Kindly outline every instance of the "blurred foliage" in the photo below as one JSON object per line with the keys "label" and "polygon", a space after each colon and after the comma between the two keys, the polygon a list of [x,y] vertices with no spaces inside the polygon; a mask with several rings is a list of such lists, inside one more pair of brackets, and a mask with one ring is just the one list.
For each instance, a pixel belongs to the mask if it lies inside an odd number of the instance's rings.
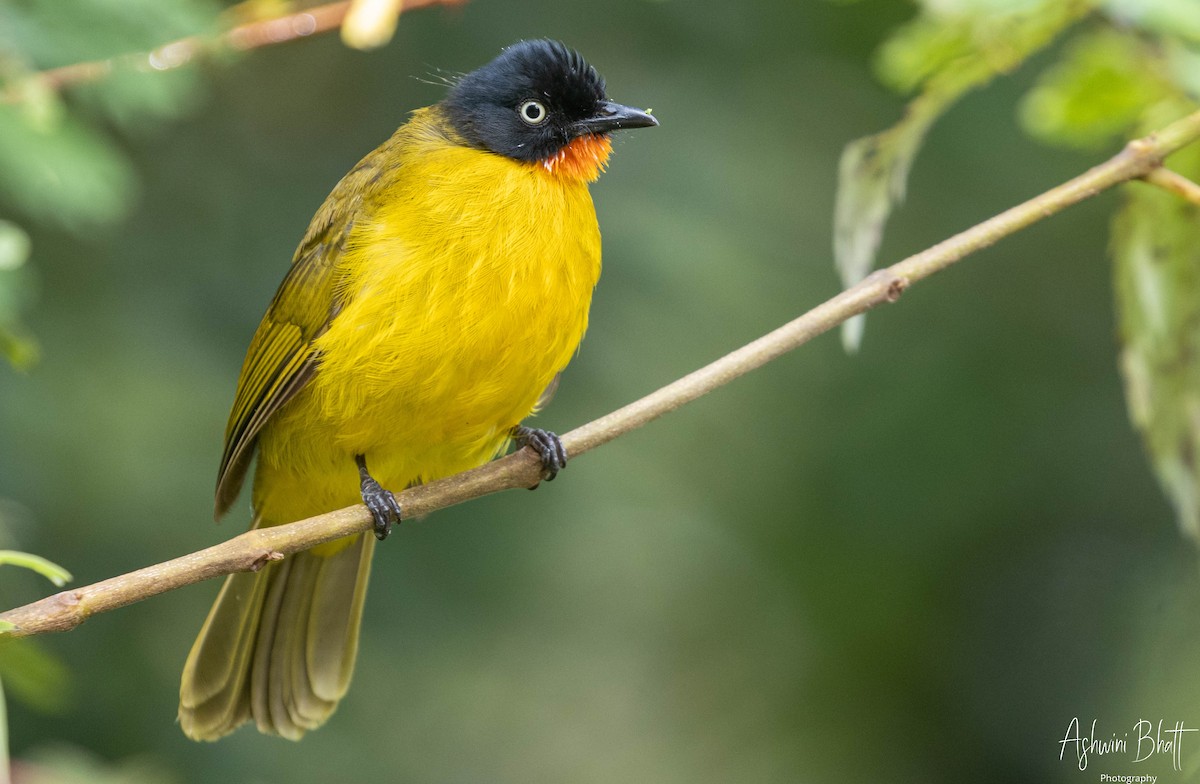
{"label": "blurred foliage", "polygon": [[[920,16],[891,35],[878,50],[877,67],[882,80],[897,91],[921,90],[901,121],[888,130],[849,143],[842,156],[835,223],[835,260],[845,286],[861,281],[872,268],[888,215],[903,197],[911,163],[931,125],[964,93],[1014,69],[1086,16],[1091,16],[1059,51],[1021,101],[1019,117],[1027,133],[1046,143],[1093,151],[1128,138],[1136,130],[1147,132],[1200,107],[1200,3],[1189,0],[1033,0],[1000,6],[989,0],[926,0]],[[1131,417],[1142,432],[1161,482],[1178,510],[1180,526],[1200,543],[1200,394],[1200,285],[1196,207],[1175,196],[1135,187],[1115,223],[1113,232],[1123,369]],[[862,339],[862,315],[843,326],[843,343],[855,351]],[[1200,171],[1188,164],[1190,151],[1175,156],[1194,179]]]}
{"label": "blurred foliage", "polygon": [[[1160,188],[1135,183],[1126,187],[1124,206],[1114,218],[1112,236],[1122,366],[1131,417],[1141,431],[1160,481],[1176,508],[1182,529],[1200,543],[1200,206]],[[1173,171],[1200,182],[1200,146],[1193,145],[1176,153],[1167,163]],[[1169,117],[1188,107],[1168,104],[1156,106],[1158,115]]]}
{"label": "blurred foliage", "polygon": [[103,133],[64,111],[56,103],[43,107],[0,105],[0,134],[6,141],[0,153],[0,165],[5,173],[0,190],[0,198],[33,218],[80,232],[125,217],[133,194],[134,179],[127,162],[111,140]]}
{"label": "blurred foliage", "polygon": [[[8,621],[0,621],[0,682],[5,686],[0,691],[0,770],[9,770],[7,703],[3,692],[10,690],[35,709],[47,712],[59,711],[64,708],[69,680],[68,670],[59,658],[50,653],[37,641],[30,639],[8,639],[2,633],[13,627]],[[0,566],[19,566],[44,577],[60,588],[71,576],[65,569],[39,556],[11,550],[0,550]]]}
{"label": "blurred foliage", "polygon": [[1020,119],[1024,128],[1033,136],[1047,143],[1065,145],[1087,150],[1100,149],[1127,138],[1132,129],[1140,125],[1147,109],[1179,91],[1164,74],[1161,59],[1152,55],[1152,45],[1135,35],[1102,24],[1074,37],[1057,62],[1042,72],[1034,86],[1025,96],[1020,107]]}
{"label": "blurred foliage", "polygon": [[[195,106],[200,79],[194,68],[159,74],[148,57],[135,55],[176,38],[213,31],[221,5],[205,0],[75,0],[68,4],[52,0],[0,2],[0,205],[42,225],[55,226],[83,236],[126,218],[137,193],[137,178],[118,135],[146,135],[161,121],[173,119]],[[0,354],[17,369],[28,370],[38,358],[39,346],[20,319],[36,297],[36,274],[29,260],[35,253],[28,232],[14,221],[0,219]],[[61,708],[67,680],[64,665],[35,641],[23,640],[0,644],[0,676],[13,695],[42,710]],[[105,77],[73,89],[68,97],[58,94],[39,72],[83,62],[108,60]],[[38,555],[3,550],[0,565],[18,565],[40,573],[60,587],[71,575]]]}
{"label": "blurred foliage", "polygon": [[[1163,190],[1136,184],[1125,187],[1125,205],[1113,219],[1112,240],[1122,368],[1131,418],[1140,429],[1161,484],[1175,506],[1181,528],[1200,543],[1200,218],[1200,207]],[[1200,4],[1178,0],[1112,0],[1103,7],[1123,27],[1097,26],[1080,34],[1055,65],[1043,74],[1020,108],[1023,125],[1031,134],[1049,143],[1093,150],[1162,126],[1200,106]],[[1195,181],[1200,180],[1200,149],[1193,145],[1168,160],[1171,169]]]}
{"label": "blurred foliage", "polygon": [[15,762],[13,769],[12,784],[171,784],[180,780],[159,763],[149,759],[137,758],[111,763],[93,753],[77,747],[61,745],[56,745],[39,749]]}
{"label": "blurred foliage", "polygon": [[[136,176],[114,132],[146,134],[160,121],[175,118],[196,105],[200,77],[193,68],[160,74],[147,57],[129,56],[180,37],[211,32],[216,28],[220,5],[214,0],[91,0],[0,2],[0,185],[0,205],[43,224],[56,225],[82,235],[127,217],[137,190]],[[0,353],[16,367],[27,368],[37,357],[36,345],[17,320],[16,301],[27,301],[31,288],[27,280],[5,273],[19,265],[29,253],[27,237],[15,223],[0,221]],[[96,60],[108,60],[106,76],[74,90],[67,100],[41,79],[40,71]],[[25,237],[20,262],[6,265],[5,246],[13,236]]]}
{"label": "blurred foliage", "polygon": [[[1031,0],[1001,4],[986,0],[928,1],[922,5],[923,14],[894,32],[880,48],[875,68],[884,81],[902,93],[920,89],[922,93],[909,104],[903,119],[889,130],[848,143],[841,158],[835,218],[834,243],[836,265],[844,285],[850,287],[864,278],[872,268],[886,222],[893,208],[903,200],[909,169],[931,125],[963,95],[988,83],[996,76],[1011,71],[1052,41],[1060,32],[1090,10],[1090,3],[1083,0]],[[866,315],[859,315],[842,326],[843,345],[849,350],[858,350]]]}
{"label": "blurred foliage", "polygon": [[99,60],[152,49],[174,39],[190,35],[214,32],[222,5],[213,0],[74,0],[69,4],[46,0],[25,0],[21,2],[7,2],[0,7],[0,48],[6,61],[30,71],[72,65],[84,61]]}
{"label": "blurred foliage", "polygon": [[26,265],[31,247],[29,236],[21,227],[9,221],[0,220],[0,352],[15,368],[25,369],[31,366],[37,357],[37,345],[24,331],[19,322],[20,314],[31,300],[32,276]]}
{"label": "blurred foliage", "polygon": [[64,662],[36,640],[28,638],[0,641],[0,677],[6,691],[22,700],[26,705],[42,713],[51,714],[61,713],[68,705],[70,700],[70,673]]}

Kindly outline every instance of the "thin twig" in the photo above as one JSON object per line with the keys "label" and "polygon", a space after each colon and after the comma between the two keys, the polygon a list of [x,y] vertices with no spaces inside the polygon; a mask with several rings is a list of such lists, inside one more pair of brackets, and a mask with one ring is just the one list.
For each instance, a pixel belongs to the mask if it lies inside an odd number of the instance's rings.
{"label": "thin twig", "polygon": [[[341,0],[276,17],[239,24],[216,36],[193,35],[165,44],[149,52],[128,54],[106,59],[73,64],[43,71],[33,76],[46,88],[57,92],[71,86],[97,81],[105,77],[117,67],[126,66],[142,70],[164,71],[184,66],[200,55],[226,49],[245,51],[282,43],[334,30],[340,26],[350,7],[350,0]],[[455,6],[463,4],[467,0],[404,0],[403,9],[409,11],[436,5]],[[14,95],[10,92],[7,100],[14,100]]]}
{"label": "thin twig", "polygon": [[[1075,178],[873,275],[778,329],[631,404],[565,434],[561,440],[574,458],[645,424],[781,356],[852,317],[885,303],[894,302],[908,286],[1003,238],[1120,183],[1143,177],[1158,168],[1167,155],[1200,138],[1200,112],[1196,112],[1152,135],[1129,143],[1118,155]],[[371,530],[373,521],[365,506],[358,505],[290,524],[254,530],[207,549],[82,588],[66,591],[0,615],[0,620],[16,625],[8,634],[18,636],[73,629],[93,614],[121,607],[170,590],[224,574],[258,568],[264,563],[333,539]],[[408,517],[416,517],[500,490],[535,486],[539,481],[540,463],[528,449],[458,475],[403,491],[398,498]]]}
{"label": "thin twig", "polygon": [[1142,177],[1145,182],[1162,188],[1176,195],[1193,204],[1200,205],[1200,185],[1170,169],[1161,166]]}

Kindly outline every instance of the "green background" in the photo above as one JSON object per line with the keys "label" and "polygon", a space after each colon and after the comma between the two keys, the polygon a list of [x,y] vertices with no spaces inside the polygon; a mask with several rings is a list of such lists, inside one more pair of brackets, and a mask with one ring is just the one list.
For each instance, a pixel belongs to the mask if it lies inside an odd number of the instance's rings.
{"label": "green background", "polygon": [[[862,353],[848,358],[832,335],[575,462],[554,485],[491,497],[402,526],[377,553],[354,686],[333,720],[297,745],[244,730],[214,746],[189,743],[174,723],[179,671],[218,584],[197,585],[92,620],[75,632],[43,640],[71,669],[71,690],[63,708],[47,714],[10,699],[11,743],[18,758],[69,743],[109,760],[150,762],[149,780],[184,782],[526,782],[1091,781],[1101,773],[1155,773],[1163,782],[1188,780],[1166,757],[1135,765],[1130,754],[1091,759],[1084,774],[1059,746],[1072,718],[1122,736],[1141,718],[1200,727],[1200,607],[1194,551],[1181,537],[1127,418],[1117,368],[1106,221],[1120,198],[1109,193],[982,252],[870,316]],[[515,39],[550,35],[574,45],[606,76],[613,99],[653,109],[662,127],[620,136],[609,171],[593,189],[606,249],[588,336],[539,426],[565,431],[638,397],[787,321],[838,291],[829,248],[838,156],[844,143],[894,123],[903,105],[871,76],[872,50],[912,9],[900,2],[476,1],[404,16],[394,43],[374,54],[346,50],[332,34],[203,67],[203,95],[192,113],[152,131],[123,136],[142,186],[130,218],[82,238],[30,226],[40,299],[25,320],[42,345],[42,361],[24,376],[0,365],[0,506],[17,545],[69,567],[78,586],[204,547],[241,531],[247,507],[212,525],[212,492],[222,433],[244,350],[310,216],[337,179],[417,108],[443,95],[431,73],[474,69]],[[1018,131],[1014,106],[1033,78],[1028,68],[968,98],[935,127],[916,163],[906,204],[891,220],[880,255],[895,261],[1064,180],[1103,158],[1037,147]],[[3,602],[17,605],[48,592],[46,585],[5,571]]]}

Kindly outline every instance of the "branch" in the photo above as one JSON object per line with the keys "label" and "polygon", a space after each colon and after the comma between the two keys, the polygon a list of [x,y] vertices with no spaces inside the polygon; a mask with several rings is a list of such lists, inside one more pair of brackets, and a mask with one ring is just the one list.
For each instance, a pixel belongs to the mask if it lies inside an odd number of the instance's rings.
{"label": "branch", "polygon": [[[73,64],[40,72],[33,76],[46,88],[58,92],[68,87],[97,81],[105,77],[121,64],[144,70],[170,70],[188,64],[199,55],[222,49],[245,51],[287,42],[336,29],[341,25],[351,7],[351,0],[342,0],[277,17],[252,21],[237,25],[214,37],[195,35],[173,41],[148,52],[123,55],[107,59]],[[454,6],[463,4],[467,0],[403,0],[403,10],[414,10],[435,5]],[[17,97],[11,90],[3,100],[14,101]]]}
{"label": "branch", "polygon": [[[936,245],[876,273],[778,329],[631,404],[565,434],[561,439],[570,455],[577,457],[676,409],[802,345],[853,316],[897,299],[908,286],[1011,234],[1123,182],[1146,176],[1158,168],[1167,155],[1200,138],[1200,112],[1196,112],[1149,136],[1130,142],[1119,154],[1079,176]],[[294,523],[251,531],[204,550],[81,588],[67,591],[1,614],[0,621],[15,625],[7,634],[15,636],[70,630],[94,614],[115,609],[170,590],[221,575],[260,568],[266,563],[330,540],[371,530],[373,521],[365,506],[357,505]],[[524,450],[455,476],[405,490],[397,496],[407,516],[417,517],[501,490],[534,487],[539,483],[540,463],[530,450]]]}
{"label": "branch", "polygon": [[1156,168],[1142,178],[1145,182],[1162,188],[1174,194],[1195,205],[1200,205],[1200,185],[1170,169],[1164,168]]}

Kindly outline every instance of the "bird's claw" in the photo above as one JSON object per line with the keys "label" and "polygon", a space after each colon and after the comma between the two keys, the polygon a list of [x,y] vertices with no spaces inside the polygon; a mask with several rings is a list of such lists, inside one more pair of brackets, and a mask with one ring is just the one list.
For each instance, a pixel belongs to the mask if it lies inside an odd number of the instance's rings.
{"label": "bird's claw", "polygon": [[512,431],[513,437],[520,445],[532,448],[539,456],[543,467],[542,476],[547,481],[552,481],[567,464],[567,453],[559,436],[550,431],[522,426],[517,426]]}

